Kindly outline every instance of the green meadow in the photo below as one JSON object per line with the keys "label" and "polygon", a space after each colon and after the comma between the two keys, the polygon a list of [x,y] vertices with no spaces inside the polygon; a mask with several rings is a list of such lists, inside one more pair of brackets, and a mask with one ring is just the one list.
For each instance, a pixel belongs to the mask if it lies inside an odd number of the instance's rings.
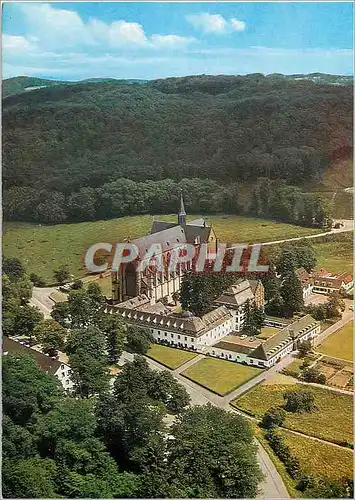
{"label": "green meadow", "polygon": [[[53,270],[62,265],[66,265],[75,277],[85,276],[84,257],[87,249],[95,243],[102,242],[116,243],[121,242],[128,237],[132,239],[148,234],[152,225],[153,217],[149,215],[144,216],[124,217],[110,220],[45,226],[36,224],[10,222],[4,223],[3,232],[3,254],[7,257],[19,257],[27,267],[28,272],[34,272],[43,277],[47,283],[53,283]],[[320,232],[320,230],[300,227],[294,225],[255,218],[225,215],[227,216],[210,216],[206,218],[213,226],[220,241],[232,243],[256,243],[303,236]],[[163,220],[175,221],[176,215],[158,216]],[[188,216],[188,221],[200,216]]]}

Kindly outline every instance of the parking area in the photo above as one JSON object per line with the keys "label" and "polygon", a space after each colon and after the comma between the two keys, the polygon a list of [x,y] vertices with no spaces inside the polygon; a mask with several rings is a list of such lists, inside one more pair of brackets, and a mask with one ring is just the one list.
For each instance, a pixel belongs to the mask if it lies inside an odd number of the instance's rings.
{"label": "parking area", "polygon": [[328,295],[324,294],[320,294],[312,293],[305,299],[305,305],[307,305],[314,304],[314,305],[318,304],[322,304],[326,302],[328,298]]}

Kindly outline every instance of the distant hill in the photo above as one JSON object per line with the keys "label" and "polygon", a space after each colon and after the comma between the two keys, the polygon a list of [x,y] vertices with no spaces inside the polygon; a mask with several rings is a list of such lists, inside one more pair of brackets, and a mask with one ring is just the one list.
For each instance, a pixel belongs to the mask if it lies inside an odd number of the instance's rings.
{"label": "distant hill", "polygon": [[[3,102],[3,186],[6,192],[20,186],[31,188],[37,192],[62,193],[65,197],[86,187],[98,189],[123,177],[137,182],[190,179],[209,179],[225,185],[233,183],[252,184],[261,176],[300,186],[317,184],[329,167],[336,162],[349,159],[352,153],[352,112],[353,104],[352,85],[338,85],[313,81],[318,75],[285,77],[278,75],[253,74],[244,76],[193,76],[142,82],[109,79],[78,82],[61,82],[23,77],[3,81],[6,97]],[[30,91],[25,89],[41,87]]]}
{"label": "distant hill", "polygon": [[7,79],[2,82],[2,91],[3,97],[19,93],[26,91],[44,87],[54,86],[59,84],[68,83],[54,80],[45,79],[34,77],[20,76],[16,77]]}
{"label": "distant hill", "polygon": [[353,76],[336,75],[320,73],[312,73],[310,74],[297,74],[291,75],[273,74],[267,75],[267,78],[279,78],[289,80],[307,80],[312,81],[315,83],[322,84],[345,85],[353,85]]}
{"label": "distant hill", "polygon": [[60,85],[74,85],[78,83],[96,83],[113,82],[130,84],[141,83],[146,83],[146,80],[128,79],[130,80],[119,80],[112,78],[91,78],[76,82],[46,79],[26,76],[17,77],[6,79],[2,82],[2,91],[3,97],[20,93],[27,91],[31,91],[46,87],[50,87]]}

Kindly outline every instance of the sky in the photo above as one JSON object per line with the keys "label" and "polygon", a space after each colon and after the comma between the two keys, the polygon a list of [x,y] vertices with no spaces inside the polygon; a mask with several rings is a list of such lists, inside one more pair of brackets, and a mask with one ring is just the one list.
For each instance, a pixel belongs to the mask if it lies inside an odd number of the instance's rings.
{"label": "sky", "polygon": [[23,75],[74,81],[89,78],[151,79],[199,74],[215,74],[282,73],[286,74],[319,72],[348,75],[353,75],[353,6],[352,2],[280,3],[244,3],[160,2],[150,3],[128,2],[124,3],[58,2],[39,3],[21,2],[4,2],[3,7],[3,78]]}

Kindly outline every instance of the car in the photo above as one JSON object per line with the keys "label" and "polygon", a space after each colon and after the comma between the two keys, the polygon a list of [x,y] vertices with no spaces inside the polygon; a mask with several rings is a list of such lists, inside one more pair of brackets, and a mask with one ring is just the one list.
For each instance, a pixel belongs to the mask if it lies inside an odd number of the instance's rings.
{"label": "car", "polygon": [[241,334],[240,339],[246,339],[247,337],[247,335],[242,335]]}
{"label": "car", "polygon": [[354,309],[354,305],[353,304],[349,306],[349,308],[352,312]]}

